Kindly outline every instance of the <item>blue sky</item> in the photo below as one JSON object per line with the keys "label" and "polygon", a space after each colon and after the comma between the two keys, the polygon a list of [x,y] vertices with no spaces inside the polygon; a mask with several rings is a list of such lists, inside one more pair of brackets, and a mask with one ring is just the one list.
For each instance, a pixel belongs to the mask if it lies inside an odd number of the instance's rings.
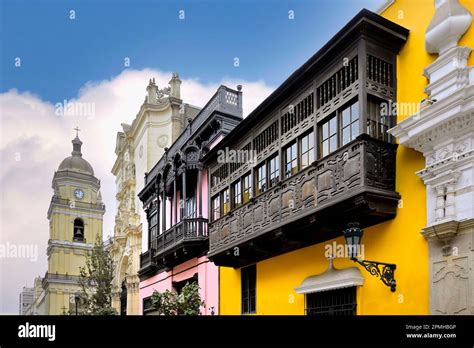
{"label": "blue sky", "polygon": [[[263,80],[270,85],[277,86],[320,47],[363,7],[375,11],[384,0],[307,0],[295,1],[269,0],[253,1],[249,0],[219,1],[204,0],[182,1],[170,0],[104,1],[21,1],[1,0],[1,78],[0,93],[16,87],[19,91],[30,91],[47,101],[54,102],[76,96],[79,88],[89,81],[108,79],[124,71],[124,58],[129,56],[132,69],[157,68],[163,71],[179,71],[182,77],[197,78],[203,83],[219,82],[224,78]],[[14,67],[15,57],[21,57],[22,69]],[[76,20],[69,20],[69,10],[75,10]],[[294,10],[295,20],[288,19],[288,10]],[[185,20],[179,20],[179,10],[184,10]],[[234,67],[234,57],[239,57],[240,67]]]}

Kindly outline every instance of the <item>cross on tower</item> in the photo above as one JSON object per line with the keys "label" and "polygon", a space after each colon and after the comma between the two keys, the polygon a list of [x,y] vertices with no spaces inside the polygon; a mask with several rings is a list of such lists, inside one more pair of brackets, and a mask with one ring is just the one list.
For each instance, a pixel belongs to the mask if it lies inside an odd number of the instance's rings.
{"label": "cross on tower", "polygon": [[78,137],[78,132],[81,130],[76,126],[77,127],[73,129],[76,131],[76,137]]}

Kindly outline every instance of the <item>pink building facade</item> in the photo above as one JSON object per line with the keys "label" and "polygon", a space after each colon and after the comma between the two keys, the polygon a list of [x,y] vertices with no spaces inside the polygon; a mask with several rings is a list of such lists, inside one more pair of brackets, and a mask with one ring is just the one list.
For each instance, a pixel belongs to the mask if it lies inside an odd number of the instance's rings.
{"label": "pink building facade", "polygon": [[195,118],[189,121],[188,125],[182,133],[153,168],[145,177],[145,187],[138,195],[147,214],[148,249],[140,255],[140,286],[139,291],[142,314],[155,314],[150,298],[154,291],[163,292],[167,290],[174,291],[179,293],[186,283],[195,282],[199,285],[201,298],[205,304],[201,309],[201,314],[208,315],[219,314],[219,270],[207,257],[209,245],[207,224],[209,215],[208,206],[208,179],[207,170],[201,161],[205,154],[242,121],[242,95],[240,85],[236,91],[221,85],[214,95]]}

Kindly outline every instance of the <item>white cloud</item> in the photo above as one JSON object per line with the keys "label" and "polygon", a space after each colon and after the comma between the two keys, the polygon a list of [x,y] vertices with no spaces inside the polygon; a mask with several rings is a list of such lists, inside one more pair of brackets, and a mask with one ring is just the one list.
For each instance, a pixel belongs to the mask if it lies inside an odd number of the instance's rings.
{"label": "white cloud", "polygon": [[[103,198],[107,209],[104,219],[104,237],[112,233],[115,210],[115,189],[114,178],[110,171],[115,159],[114,153],[116,133],[121,130],[120,123],[131,123],[144,99],[146,93],[145,88],[150,77],[154,77],[158,86],[162,87],[168,84],[171,73],[149,69],[139,70],[127,70],[109,80],[88,82],[79,90],[77,98],[67,101],[78,103],[91,103],[95,109],[95,117],[66,115],[58,116],[55,112],[55,104],[43,101],[40,97],[28,92],[19,92],[14,89],[0,95],[0,161],[1,165],[0,182],[0,244],[37,244],[39,253],[38,261],[33,263],[27,259],[2,259],[0,263],[0,313],[18,313],[18,295],[24,285],[32,286],[34,277],[43,274],[47,270],[46,251],[49,229],[46,214],[52,194],[51,182],[55,171],[62,159],[70,155],[72,148],[71,141],[74,136],[73,128],[77,126],[81,129],[80,137],[83,142],[83,156],[92,164],[96,175],[101,181]],[[243,85],[243,103],[245,116],[255,108],[273,90],[262,81],[224,80],[220,82],[234,89],[238,83]],[[202,107],[216,90],[219,84],[203,84],[197,79],[186,79],[182,77],[182,97],[185,102]],[[63,98],[58,98],[57,103],[63,103]]]}

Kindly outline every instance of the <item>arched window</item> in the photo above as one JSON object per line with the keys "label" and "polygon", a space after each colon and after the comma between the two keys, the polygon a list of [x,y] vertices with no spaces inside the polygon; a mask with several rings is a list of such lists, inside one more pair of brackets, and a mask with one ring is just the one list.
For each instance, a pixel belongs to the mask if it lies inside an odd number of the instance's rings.
{"label": "arched window", "polygon": [[73,238],[74,241],[84,242],[85,241],[84,234],[84,223],[82,219],[78,218],[77,217],[74,221]]}

